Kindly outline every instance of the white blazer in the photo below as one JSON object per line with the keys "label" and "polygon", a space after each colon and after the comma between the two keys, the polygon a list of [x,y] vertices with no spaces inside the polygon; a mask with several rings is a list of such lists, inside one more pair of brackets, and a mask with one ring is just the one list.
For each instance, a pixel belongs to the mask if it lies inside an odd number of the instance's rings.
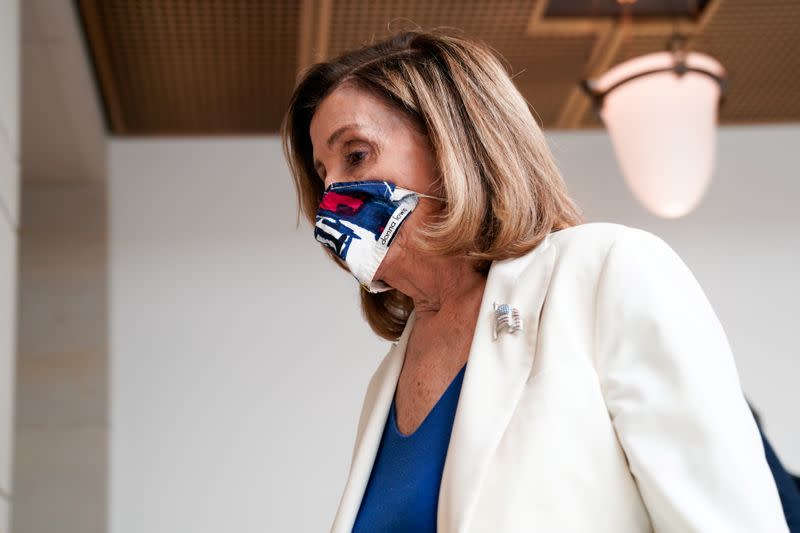
{"label": "white blazer", "polygon": [[[747,404],[726,334],[699,284],[684,262],[663,240],[648,231],[612,223],[589,223],[551,233],[532,251],[518,258],[493,262],[489,272],[462,383],[440,487],[437,515],[438,532],[626,533],[631,532],[775,533],[788,531],[777,489],[769,468],[757,426]],[[406,344],[416,316],[413,311],[401,336],[384,357],[368,384],[358,425],[349,474],[332,527],[334,533],[350,532],[368,481],[404,359]],[[507,303],[521,310],[524,330],[514,333],[502,332],[493,341],[494,303]]]}

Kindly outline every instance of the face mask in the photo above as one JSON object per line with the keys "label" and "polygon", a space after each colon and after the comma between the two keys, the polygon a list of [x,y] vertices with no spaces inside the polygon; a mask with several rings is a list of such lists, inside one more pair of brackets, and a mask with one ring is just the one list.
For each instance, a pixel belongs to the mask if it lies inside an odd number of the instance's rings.
{"label": "face mask", "polygon": [[381,281],[373,281],[374,276],[387,252],[401,224],[418,204],[418,197],[438,198],[398,187],[393,182],[378,180],[331,183],[325,190],[317,213],[314,234],[316,240],[330,249],[345,262],[353,275],[365,289],[372,293],[384,292],[393,288]]}

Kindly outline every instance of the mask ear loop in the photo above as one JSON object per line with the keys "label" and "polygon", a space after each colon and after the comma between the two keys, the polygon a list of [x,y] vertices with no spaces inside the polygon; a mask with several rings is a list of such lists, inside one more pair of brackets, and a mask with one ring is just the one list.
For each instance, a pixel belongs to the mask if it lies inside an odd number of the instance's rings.
{"label": "mask ear loop", "polygon": [[446,202],[446,199],[435,196],[425,194],[421,193],[417,193],[416,192],[417,196],[429,198],[441,201],[442,202]]}

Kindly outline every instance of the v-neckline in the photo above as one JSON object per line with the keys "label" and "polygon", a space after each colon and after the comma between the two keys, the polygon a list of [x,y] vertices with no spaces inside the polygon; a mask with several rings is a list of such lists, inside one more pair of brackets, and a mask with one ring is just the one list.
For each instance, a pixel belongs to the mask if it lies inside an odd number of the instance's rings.
{"label": "v-neckline", "polygon": [[450,391],[453,386],[465,370],[467,363],[465,363],[450,382],[420,423],[410,434],[404,434],[400,431],[397,423],[396,406],[396,392],[393,396],[390,411],[390,424],[395,435],[403,439],[409,439],[415,436],[431,417],[433,413],[441,403],[443,399]]}

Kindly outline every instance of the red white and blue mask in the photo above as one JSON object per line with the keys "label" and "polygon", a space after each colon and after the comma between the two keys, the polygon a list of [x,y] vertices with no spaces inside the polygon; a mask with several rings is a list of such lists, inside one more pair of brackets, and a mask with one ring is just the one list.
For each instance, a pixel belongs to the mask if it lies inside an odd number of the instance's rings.
{"label": "red white and blue mask", "polygon": [[314,235],[316,240],[333,251],[338,257],[344,261],[353,275],[365,289],[373,294],[393,289],[388,284],[373,278],[403,222],[416,207],[420,196],[437,198],[399,187],[390,181],[376,180],[365,180],[332,183],[324,191],[316,217]]}

